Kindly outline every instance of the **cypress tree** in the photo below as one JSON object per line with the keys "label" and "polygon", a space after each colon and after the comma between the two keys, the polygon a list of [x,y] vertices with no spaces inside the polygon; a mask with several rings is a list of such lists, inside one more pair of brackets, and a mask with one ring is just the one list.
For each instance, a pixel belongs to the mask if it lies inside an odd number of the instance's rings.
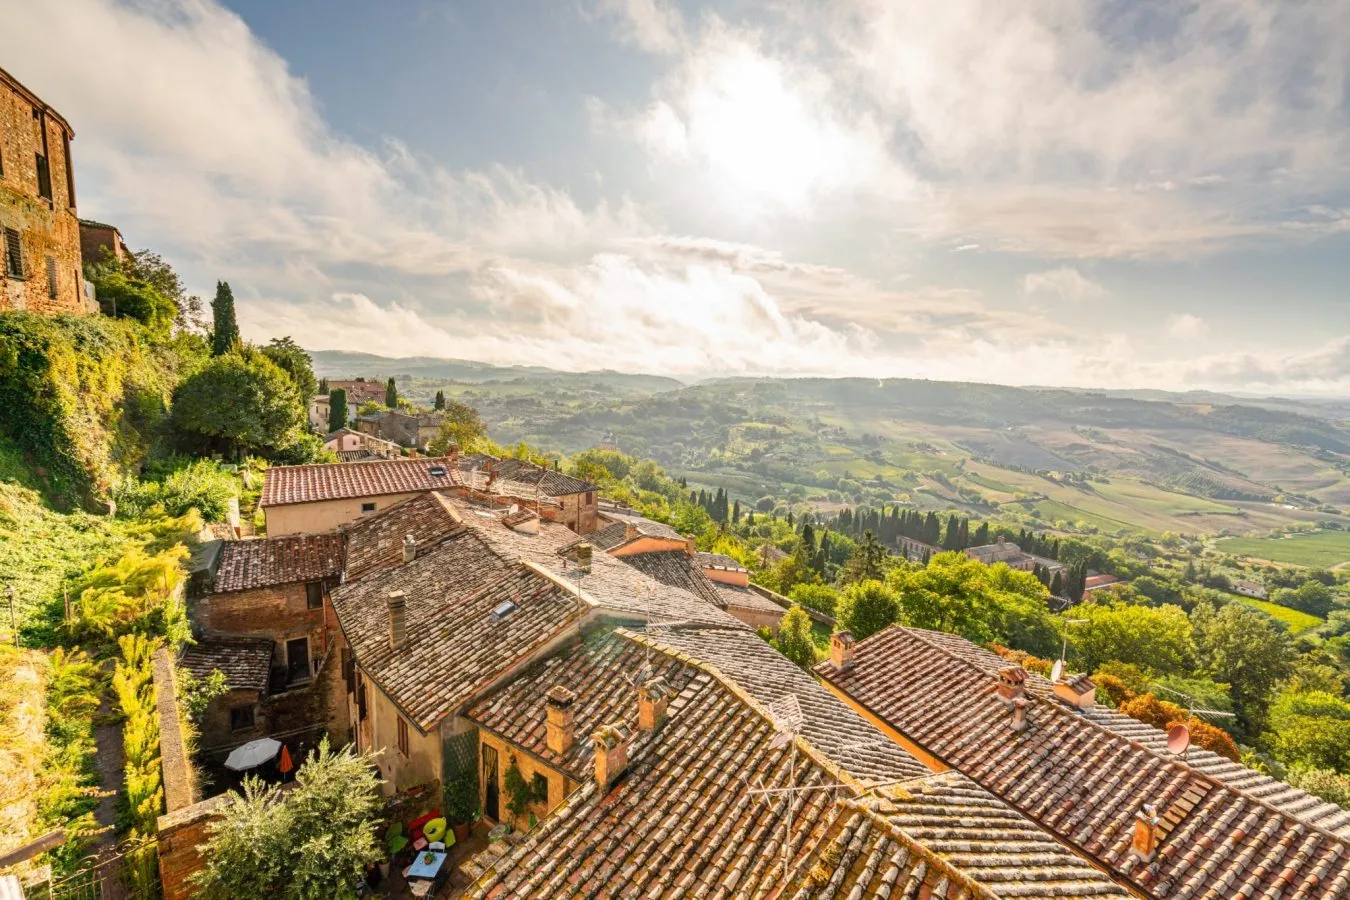
{"label": "cypress tree", "polygon": [[211,303],[213,320],[212,341],[212,356],[219,356],[229,353],[241,343],[240,333],[237,325],[232,292],[227,282],[218,281],[215,296]]}
{"label": "cypress tree", "polygon": [[327,378],[321,378],[319,384],[317,393],[320,395],[327,395],[329,392],[329,386]]}
{"label": "cypress tree", "polygon": [[398,404],[398,396],[395,379],[391,376],[387,381],[385,397],[385,406],[390,409],[396,409]]}
{"label": "cypress tree", "polygon": [[345,389],[337,388],[330,393],[329,433],[334,432],[346,427],[349,419]]}
{"label": "cypress tree", "polygon": [[438,390],[436,393],[434,403],[434,409],[438,411],[443,411],[446,405],[446,401],[443,390]]}

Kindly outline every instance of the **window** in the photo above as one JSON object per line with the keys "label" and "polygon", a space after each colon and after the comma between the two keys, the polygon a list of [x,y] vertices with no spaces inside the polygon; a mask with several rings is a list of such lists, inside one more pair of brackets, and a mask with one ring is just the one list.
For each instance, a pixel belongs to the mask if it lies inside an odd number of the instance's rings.
{"label": "window", "polygon": [[346,684],[347,693],[356,693],[356,688],[354,658],[348,646],[341,649],[341,661],[343,677]]}
{"label": "window", "polygon": [[306,583],[306,600],[308,609],[317,609],[323,607],[324,584],[320,581]]}
{"label": "window", "polygon": [[367,693],[366,684],[360,684],[357,696],[358,720],[363,722],[367,717],[367,712],[368,708],[367,701]]}
{"label": "window", "polygon": [[307,636],[287,640],[285,645],[288,681],[292,683],[299,681],[306,680],[311,677],[309,658],[309,640]]}
{"label": "window", "polygon": [[376,511],[376,503],[372,502],[362,502],[361,509],[362,515]]}
{"label": "window", "polygon": [[39,196],[48,201],[52,200],[52,189],[48,159],[39,151],[35,156],[35,162]]}
{"label": "window", "polygon": [[6,270],[10,278],[24,279],[24,271],[20,233],[16,230],[11,228],[5,228],[4,233],[6,257]]}
{"label": "window", "polygon": [[75,191],[73,173],[73,163],[70,148],[70,139],[69,134],[63,131],[62,136],[64,155],[67,196],[67,206],[73,210],[76,206]]}
{"label": "window", "polygon": [[239,731],[253,728],[255,724],[255,707],[251,705],[234,707],[229,710],[230,720],[230,727],[232,731]]}
{"label": "window", "polygon": [[46,259],[46,264],[48,287],[48,295],[49,299],[56,299],[58,295],[57,268],[56,259],[49,255]]}
{"label": "window", "polygon": [[531,786],[534,801],[543,803],[547,803],[549,790],[549,781],[546,775],[537,773],[533,775]]}
{"label": "window", "polygon": [[397,739],[398,749],[401,755],[405,757],[409,757],[409,738],[407,722],[400,714],[397,718]]}
{"label": "window", "polygon": [[586,492],[584,496],[584,504],[588,506],[593,505],[595,501],[595,496],[594,492]]}

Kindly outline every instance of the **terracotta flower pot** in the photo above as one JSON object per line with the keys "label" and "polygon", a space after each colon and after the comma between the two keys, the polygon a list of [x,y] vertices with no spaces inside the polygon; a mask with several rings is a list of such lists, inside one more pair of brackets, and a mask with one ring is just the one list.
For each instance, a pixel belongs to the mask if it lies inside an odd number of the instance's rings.
{"label": "terracotta flower pot", "polygon": [[452,829],[457,843],[468,840],[471,833],[472,823],[466,822],[452,825]]}

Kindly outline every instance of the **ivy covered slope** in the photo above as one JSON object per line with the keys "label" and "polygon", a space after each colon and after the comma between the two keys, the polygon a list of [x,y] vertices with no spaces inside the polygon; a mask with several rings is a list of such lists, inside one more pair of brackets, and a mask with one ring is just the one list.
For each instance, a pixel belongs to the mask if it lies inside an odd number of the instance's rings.
{"label": "ivy covered slope", "polygon": [[26,313],[0,312],[0,434],[21,451],[40,489],[57,509],[96,508],[123,471],[134,470],[164,427],[172,391],[185,376],[204,362],[205,351],[200,342],[179,338],[156,338],[132,322],[96,316],[48,318]]}

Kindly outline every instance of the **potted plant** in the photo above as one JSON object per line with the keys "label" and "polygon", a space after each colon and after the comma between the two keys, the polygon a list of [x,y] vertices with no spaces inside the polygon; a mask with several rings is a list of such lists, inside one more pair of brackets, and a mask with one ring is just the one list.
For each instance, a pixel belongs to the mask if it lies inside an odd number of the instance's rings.
{"label": "potted plant", "polygon": [[467,768],[450,776],[446,783],[445,794],[445,814],[452,827],[457,842],[467,840],[473,824],[479,815],[478,786],[475,771],[471,768]]}
{"label": "potted plant", "polygon": [[379,863],[380,872],[382,880],[388,877],[392,861],[398,853],[408,845],[409,840],[403,833],[402,823],[392,822],[386,833],[388,855],[386,859]]}

